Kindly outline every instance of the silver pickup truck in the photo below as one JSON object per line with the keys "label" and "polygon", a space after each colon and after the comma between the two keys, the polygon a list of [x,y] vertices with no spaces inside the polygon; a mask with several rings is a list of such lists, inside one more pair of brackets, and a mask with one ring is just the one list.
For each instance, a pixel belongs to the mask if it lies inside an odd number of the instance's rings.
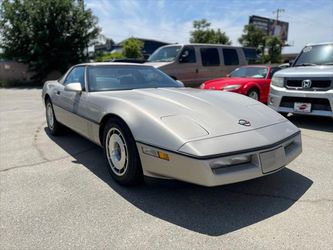
{"label": "silver pickup truck", "polygon": [[333,42],[327,42],[329,43],[311,44],[307,45],[301,52],[289,68],[277,72],[272,79],[269,96],[268,105],[275,110],[281,113],[293,113],[309,115],[333,117]]}

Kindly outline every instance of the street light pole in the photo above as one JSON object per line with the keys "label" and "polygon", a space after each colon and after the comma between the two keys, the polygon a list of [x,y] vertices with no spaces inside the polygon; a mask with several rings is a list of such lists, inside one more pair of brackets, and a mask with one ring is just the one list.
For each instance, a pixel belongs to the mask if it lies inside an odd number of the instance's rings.
{"label": "street light pole", "polygon": [[84,9],[84,0],[78,0],[78,2],[82,9]]}
{"label": "street light pole", "polygon": [[279,18],[280,13],[282,13],[286,11],[283,9],[278,8],[276,11],[273,11],[273,14],[276,14],[276,19],[278,22]]}

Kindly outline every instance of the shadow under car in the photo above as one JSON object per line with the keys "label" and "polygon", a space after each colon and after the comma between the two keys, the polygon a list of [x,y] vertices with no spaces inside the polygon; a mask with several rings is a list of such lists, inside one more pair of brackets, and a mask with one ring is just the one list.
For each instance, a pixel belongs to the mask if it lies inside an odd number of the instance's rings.
{"label": "shadow under car", "polygon": [[287,119],[294,123],[297,127],[307,129],[322,131],[329,132],[333,132],[333,118],[329,117],[310,116],[306,115],[302,115],[292,114],[287,117]]}
{"label": "shadow under car", "polygon": [[313,182],[306,177],[290,169],[286,168],[279,172],[268,176],[253,180],[224,186],[209,188],[172,180],[166,180],[146,179],[145,184],[132,187],[124,187],[119,185],[111,178],[104,160],[102,149],[84,138],[67,129],[64,136],[54,137],[50,135],[47,128],[44,128],[49,138],[57,144],[75,159],[75,162],[80,163],[111,187],[115,191],[133,205],[150,215],[190,230],[203,234],[214,236],[222,235],[245,227],[267,219],[288,209],[309,189]]}

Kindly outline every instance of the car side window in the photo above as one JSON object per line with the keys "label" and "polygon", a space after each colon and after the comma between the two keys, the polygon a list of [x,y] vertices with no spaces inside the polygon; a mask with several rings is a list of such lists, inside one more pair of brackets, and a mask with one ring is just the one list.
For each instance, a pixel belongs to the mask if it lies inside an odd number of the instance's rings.
{"label": "car side window", "polygon": [[204,66],[216,66],[220,65],[220,60],[218,50],[217,48],[201,48],[200,50],[201,54],[202,64]]}
{"label": "car side window", "polygon": [[270,80],[277,71],[281,70],[281,68],[279,67],[272,67],[269,74],[269,76]]}
{"label": "car side window", "polygon": [[223,49],[223,53],[224,61],[225,65],[239,65],[239,60],[237,52],[235,49]]}
{"label": "car side window", "polygon": [[66,85],[70,83],[78,82],[82,83],[81,84],[82,89],[85,89],[85,71],[85,67],[83,66],[79,66],[74,68],[73,68],[69,74],[67,76],[63,84]]}
{"label": "car side window", "polygon": [[258,58],[257,52],[255,48],[242,48],[243,51],[246,59],[249,65],[250,64],[255,64],[257,62]]}
{"label": "car side window", "polygon": [[196,58],[195,51],[193,47],[186,47],[182,50],[179,60],[180,63],[196,63]]}

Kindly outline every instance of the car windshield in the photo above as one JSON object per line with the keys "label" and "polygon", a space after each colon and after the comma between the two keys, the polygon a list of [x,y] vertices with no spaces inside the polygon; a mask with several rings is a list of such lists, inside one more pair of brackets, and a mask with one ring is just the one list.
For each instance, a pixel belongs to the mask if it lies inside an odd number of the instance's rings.
{"label": "car windshield", "polygon": [[149,57],[148,61],[151,62],[170,62],[174,61],[180,51],[181,47],[182,46],[169,46],[167,47],[162,47],[157,50]]}
{"label": "car windshield", "polygon": [[265,78],[268,72],[267,67],[242,67],[238,68],[230,73],[230,77],[250,78]]}
{"label": "car windshield", "polygon": [[296,60],[294,64],[294,66],[302,66],[323,65],[333,65],[333,44],[324,44],[326,45],[321,45],[307,46],[304,48],[299,56]]}
{"label": "car windshield", "polygon": [[87,72],[89,91],[103,91],[120,90],[124,90],[146,88],[152,88],[175,87],[181,87],[181,84],[180,84],[162,72],[150,66],[142,66],[120,65],[102,65],[98,66],[92,66],[88,67]]}

